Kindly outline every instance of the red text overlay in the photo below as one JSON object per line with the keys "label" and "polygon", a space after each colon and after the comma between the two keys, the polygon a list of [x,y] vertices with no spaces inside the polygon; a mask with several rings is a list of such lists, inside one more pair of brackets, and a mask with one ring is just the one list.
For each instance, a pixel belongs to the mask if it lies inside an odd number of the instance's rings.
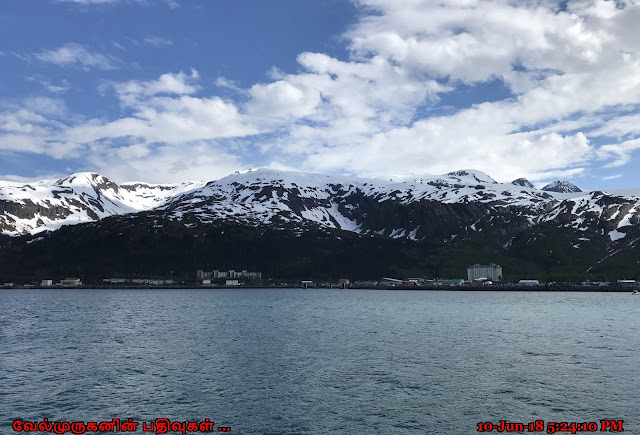
{"label": "red text overlay", "polygon": [[56,434],[76,434],[110,432],[148,432],[157,434],[178,433],[186,434],[193,433],[228,432],[232,431],[230,427],[215,427],[214,422],[209,420],[208,418],[201,422],[173,421],[167,418],[159,418],[150,422],[145,421],[141,423],[130,419],[126,420],[114,419],[107,421],[98,422],[66,421],[50,421],[46,418],[41,421],[25,421],[17,419],[13,421],[13,428],[14,432],[48,432]]}

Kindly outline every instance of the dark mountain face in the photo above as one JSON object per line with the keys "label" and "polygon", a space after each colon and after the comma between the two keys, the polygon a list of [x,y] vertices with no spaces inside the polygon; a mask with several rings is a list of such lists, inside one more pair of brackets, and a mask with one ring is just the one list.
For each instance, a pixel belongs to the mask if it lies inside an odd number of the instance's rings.
{"label": "dark mountain face", "polygon": [[557,180],[543,187],[542,190],[550,192],[565,193],[575,193],[582,192],[582,190],[572,183],[568,181]]}
{"label": "dark mountain face", "polygon": [[511,184],[518,186],[527,187],[525,188],[535,189],[535,186],[531,183],[525,178],[519,178],[511,182]]}

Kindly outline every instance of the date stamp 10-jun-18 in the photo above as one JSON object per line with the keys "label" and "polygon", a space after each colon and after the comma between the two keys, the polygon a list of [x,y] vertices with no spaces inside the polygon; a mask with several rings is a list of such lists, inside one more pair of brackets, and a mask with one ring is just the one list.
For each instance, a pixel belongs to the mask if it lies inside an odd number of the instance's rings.
{"label": "date stamp 10-jun-18", "polygon": [[489,432],[493,431],[502,432],[544,432],[551,434],[558,432],[569,432],[573,434],[580,432],[620,432],[624,431],[623,424],[625,420],[599,420],[599,422],[546,422],[543,420],[537,420],[526,423],[524,422],[509,422],[505,420],[501,420],[496,424],[489,422],[478,422],[477,432]]}

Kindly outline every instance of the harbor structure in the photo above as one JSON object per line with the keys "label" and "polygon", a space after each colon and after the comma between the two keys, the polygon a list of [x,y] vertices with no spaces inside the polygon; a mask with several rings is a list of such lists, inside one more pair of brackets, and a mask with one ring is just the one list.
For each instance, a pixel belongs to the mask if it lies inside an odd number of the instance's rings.
{"label": "harbor structure", "polygon": [[59,284],[60,286],[67,287],[75,287],[83,285],[80,278],[66,278],[62,280],[61,280]]}
{"label": "harbor structure", "polygon": [[493,263],[489,263],[491,264],[485,265],[477,264],[471,265],[467,268],[468,280],[470,282],[484,278],[488,280],[494,281],[498,281],[502,280],[503,276],[502,266]]}

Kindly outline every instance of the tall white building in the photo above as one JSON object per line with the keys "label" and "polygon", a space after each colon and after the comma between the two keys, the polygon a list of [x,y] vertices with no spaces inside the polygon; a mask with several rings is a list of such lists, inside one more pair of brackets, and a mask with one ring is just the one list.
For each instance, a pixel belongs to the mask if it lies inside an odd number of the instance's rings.
{"label": "tall white building", "polygon": [[502,267],[493,263],[488,264],[490,265],[484,265],[476,264],[472,265],[467,268],[468,280],[472,281],[477,279],[486,278],[493,281],[497,281],[501,280],[503,275],[502,271]]}

